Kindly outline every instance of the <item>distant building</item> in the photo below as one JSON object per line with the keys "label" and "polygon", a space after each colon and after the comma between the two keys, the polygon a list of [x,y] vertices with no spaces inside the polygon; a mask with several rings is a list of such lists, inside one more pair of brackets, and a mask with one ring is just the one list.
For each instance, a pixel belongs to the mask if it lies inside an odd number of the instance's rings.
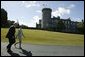
{"label": "distant building", "polygon": [[62,20],[65,26],[65,29],[61,31],[70,32],[76,32],[77,24],[77,22],[71,21],[70,18],[66,19],[62,19],[58,16],[59,17],[55,17],[51,18],[51,15],[52,9],[48,8],[43,8],[42,11],[42,18],[43,19],[39,20],[39,24],[36,23],[36,28],[43,29],[55,28],[57,31],[57,24],[59,20]]}

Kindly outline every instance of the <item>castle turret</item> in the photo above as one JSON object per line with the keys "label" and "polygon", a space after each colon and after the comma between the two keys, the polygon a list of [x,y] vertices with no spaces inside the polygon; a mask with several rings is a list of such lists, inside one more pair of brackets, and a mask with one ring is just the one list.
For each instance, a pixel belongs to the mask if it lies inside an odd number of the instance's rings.
{"label": "castle turret", "polygon": [[41,28],[45,29],[49,28],[51,20],[51,15],[52,9],[48,8],[43,8],[42,11],[42,21]]}

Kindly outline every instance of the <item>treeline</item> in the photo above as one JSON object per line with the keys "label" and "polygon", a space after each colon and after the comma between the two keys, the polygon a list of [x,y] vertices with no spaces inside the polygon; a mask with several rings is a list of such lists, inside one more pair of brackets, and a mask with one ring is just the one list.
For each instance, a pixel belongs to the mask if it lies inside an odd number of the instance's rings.
{"label": "treeline", "polygon": [[8,15],[6,9],[5,11],[2,7],[1,10],[1,28],[9,28],[14,22],[16,25],[16,27],[19,28],[19,26],[22,26],[22,28],[26,28],[27,30],[28,26],[21,24],[23,25],[18,25],[20,24],[16,22],[16,24],[15,21],[8,20],[8,16],[6,15]]}
{"label": "treeline", "polygon": [[84,21],[83,19],[81,23],[80,21],[77,25],[78,34],[79,33],[84,34]]}
{"label": "treeline", "polygon": [[[1,9],[1,28],[9,28],[15,21],[8,20],[7,11],[2,8]],[[57,31],[56,29],[56,28],[49,28],[46,30],[52,31],[56,31],[62,32],[62,30],[64,30],[66,28],[63,22],[61,21],[63,20],[60,20],[57,25]],[[79,22],[78,21],[77,26],[76,32],[73,32],[74,33],[84,34],[84,20],[81,21],[83,22]],[[38,29],[43,30],[45,29],[37,28],[32,28],[31,26],[31,28],[25,25],[20,25],[23,27],[21,28],[28,29]],[[17,29],[19,27],[19,23],[16,22],[17,27],[16,25]],[[72,32],[68,32],[71,33],[72,33]],[[60,19],[60,18],[59,17],[59,19]]]}

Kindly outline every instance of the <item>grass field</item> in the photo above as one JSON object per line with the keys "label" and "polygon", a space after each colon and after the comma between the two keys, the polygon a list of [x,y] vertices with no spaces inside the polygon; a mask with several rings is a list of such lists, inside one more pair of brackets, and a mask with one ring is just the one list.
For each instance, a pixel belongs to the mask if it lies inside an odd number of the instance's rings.
{"label": "grass field", "polygon": [[[25,38],[23,38],[23,43],[37,44],[44,45],[63,45],[76,46],[84,46],[84,35],[76,34],[63,33],[57,32],[46,31],[40,30],[24,29],[23,30],[23,31]],[[6,28],[1,28],[1,41],[3,42],[7,42],[8,40],[8,39],[4,37],[6,36],[8,29]],[[16,29],[16,31],[17,31],[17,30]],[[18,41],[18,40],[17,39],[17,41]]]}

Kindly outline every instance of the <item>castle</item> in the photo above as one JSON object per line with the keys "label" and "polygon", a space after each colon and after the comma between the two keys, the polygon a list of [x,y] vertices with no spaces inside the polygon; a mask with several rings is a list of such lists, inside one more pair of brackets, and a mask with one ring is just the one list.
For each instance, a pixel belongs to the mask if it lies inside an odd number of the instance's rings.
{"label": "castle", "polygon": [[43,29],[50,29],[48,28],[56,29],[56,31],[58,26],[57,25],[59,20],[62,20],[63,24],[64,22],[65,28],[65,29],[61,31],[70,32],[76,32],[77,22],[71,21],[70,18],[65,19],[61,19],[58,15],[58,17],[55,17],[51,18],[52,9],[48,8],[43,8],[42,11],[42,19],[39,20],[39,24],[36,23],[36,28]]}

